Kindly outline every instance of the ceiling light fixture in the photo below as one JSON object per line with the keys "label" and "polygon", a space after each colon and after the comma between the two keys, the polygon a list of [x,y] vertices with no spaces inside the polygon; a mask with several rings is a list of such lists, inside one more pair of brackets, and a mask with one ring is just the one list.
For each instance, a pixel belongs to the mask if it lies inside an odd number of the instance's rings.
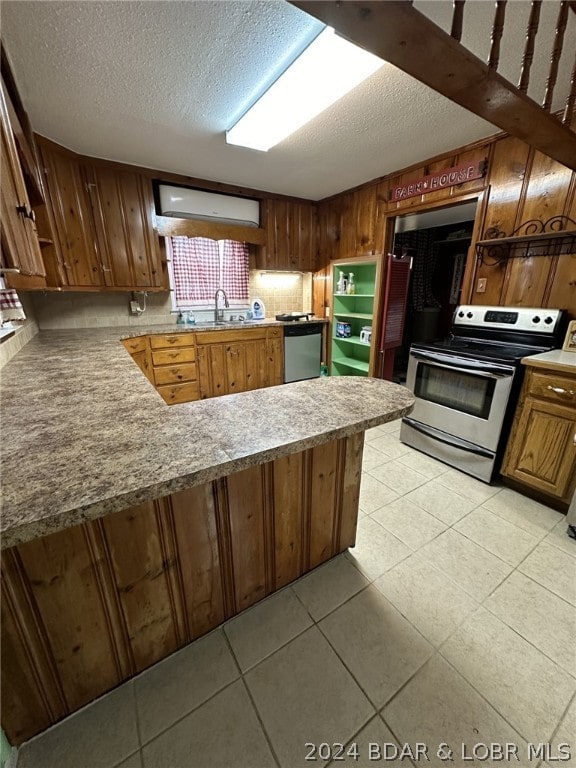
{"label": "ceiling light fixture", "polygon": [[267,151],[334,103],[384,64],[383,60],[338,36],[331,27],[327,26],[226,134],[227,143],[263,151]]}

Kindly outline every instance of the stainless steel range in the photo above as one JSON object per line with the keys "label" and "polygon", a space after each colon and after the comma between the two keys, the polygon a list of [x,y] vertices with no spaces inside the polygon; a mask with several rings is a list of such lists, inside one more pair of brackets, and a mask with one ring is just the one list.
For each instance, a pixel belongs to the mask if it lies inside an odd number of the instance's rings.
{"label": "stainless steel range", "polygon": [[455,310],[451,336],[445,340],[417,343],[411,346],[406,386],[416,394],[415,407],[410,416],[403,419],[400,435],[401,441],[486,482],[490,482],[499,467],[524,372],[519,360],[524,357],[559,347],[564,329],[564,311],[556,309],[462,305]]}

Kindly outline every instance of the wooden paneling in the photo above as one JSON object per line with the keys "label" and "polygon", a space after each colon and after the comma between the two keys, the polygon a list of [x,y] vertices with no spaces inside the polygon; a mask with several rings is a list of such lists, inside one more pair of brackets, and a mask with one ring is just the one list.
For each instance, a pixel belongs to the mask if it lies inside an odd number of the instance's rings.
{"label": "wooden paneling", "polygon": [[2,552],[2,725],[11,743],[17,745],[200,635],[354,543],[363,438],[362,433],[295,454],[80,525]]}
{"label": "wooden paneling", "polygon": [[259,269],[310,271],[316,270],[318,246],[316,205],[311,203],[269,198],[263,201],[261,205],[264,226],[266,231],[266,239],[264,247],[258,250],[256,258],[256,265]]}

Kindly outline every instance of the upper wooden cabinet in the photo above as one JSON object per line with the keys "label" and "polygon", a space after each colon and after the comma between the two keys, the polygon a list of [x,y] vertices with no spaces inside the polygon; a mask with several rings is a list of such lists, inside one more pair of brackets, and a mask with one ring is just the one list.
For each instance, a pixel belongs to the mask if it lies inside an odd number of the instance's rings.
{"label": "upper wooden cabinet", "polygon": [[262,201],[261,206],[263,225],[266,230],[266,245],[259,249],[256,261],[257,268],[275,270],[315,271],[318,267],[317,207],[313,203],[274,199],[270,198]]}
{"label": "upper wooden cabinet", "polygon": [[18,279],[13,279],[11,275],[7,277],[8,284],[18,287],[42,287],[45,283],[45,274],[34,218],[10,121],[3,86],[0,90],[1,155],[2,180],[0,199],[1,221],[2,265],[7,268],[19,270]]}
{"label": "upper wooden cabinet", "polygon": [[56,262],[53,272],[62,287],[140,290],[168,289],[168,280],[158,236],[153,227],[153,194],[150,180],[136,172],[125,171],[112,164],[89,164],[72,153],[42,140],[39,144],[55,239],[54,254],[49,254]]}

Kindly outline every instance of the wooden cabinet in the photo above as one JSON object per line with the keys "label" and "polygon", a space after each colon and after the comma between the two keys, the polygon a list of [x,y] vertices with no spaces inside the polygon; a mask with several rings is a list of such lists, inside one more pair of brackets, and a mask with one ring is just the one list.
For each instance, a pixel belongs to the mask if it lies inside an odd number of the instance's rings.
{"label": "wooden cabinet", "polygon": [[270,198],[262,202],[263,225],[266,230],[266,244],[257,251],[256,268],[276,270],[315,271],[318,267],[317,207],[313,203],[274,199]]}
{"label": "wooden cabinet", "polygon": [[528,368],[513,428],[503,464],[502,474],[511,479],[558,502],[568,504],[576,485],[576,372],[573,374],[538,368]]}
{"label": "wooden cabinet", "polygon": [[195,333],[181,333],[179,334],[166,334],[150,335],[149,340],[150,354],[152,365],[152,380],[157,390],[167,404],[172,404],[188,402],[196,400],[200,398],[198,376],[196,362],[196,352]]}
{"label": "wooden cabinet", "polygon": [[136,364],[150,381],[153,379],[152,374],[149,347],[148,338],[144,336],[128,339],[127,339],[122,342]]}
{"label": "wooden cabinet", "polygon": [[166,265],[163,260],[158,236],[153,227],[153,201],[151,181],[138,173],[123,170],[112,164],[91,164],[80,159],[75,154],[46,141],[40,141],[40,149],[51,215],[55,231],[55,258],[60,269],[55,270],[63,287],[138,290],[156,290],[168,288]]}
{"label": "wooden cabinet", "polygon": [[[33,214],[11,126],[3,87],[0,92],[1,154],[2,181],[0,199],[1,223],[2,266],[20,271],[17,287],[28,287],[23,277],[29,279],[29,287],[45,287],[45,272]],[[16,285],[16,281],[11,282],[8,278],[8,284]]]}
{"label": "wooden cabinet", "polygon": [[282,327],[275,328],[250,328],[237,330],[200,332],[196,334],[200,393],[202,399],[275,385],[283,383],[283,344]]}

